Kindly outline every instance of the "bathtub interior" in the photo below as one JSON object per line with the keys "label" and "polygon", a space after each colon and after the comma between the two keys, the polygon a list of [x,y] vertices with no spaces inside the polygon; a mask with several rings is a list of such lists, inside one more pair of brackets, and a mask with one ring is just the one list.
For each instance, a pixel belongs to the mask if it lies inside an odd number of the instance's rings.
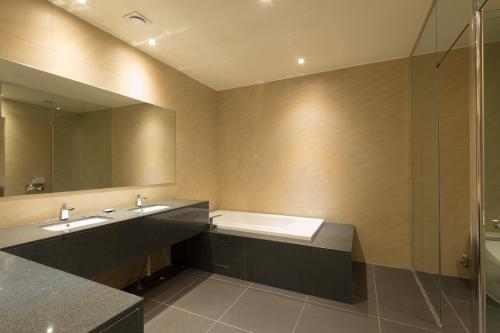
{"label": "bathtub interior", "polygon": [[275,236],[306,240],[312,240],[314,236],[324,222],[323,219],[291,216],[257,213],[221,210],[211,211],[209,216],[213,217],[220,214],[214,219],[214,223],[220,229],[254,233]]}

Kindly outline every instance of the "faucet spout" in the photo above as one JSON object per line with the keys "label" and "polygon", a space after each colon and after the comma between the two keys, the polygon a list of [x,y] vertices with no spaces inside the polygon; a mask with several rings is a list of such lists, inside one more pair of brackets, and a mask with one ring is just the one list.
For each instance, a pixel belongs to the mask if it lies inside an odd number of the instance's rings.
{"label": "faucet spout", "polygon": [[66,221],[69,219],[70,215],[70,211],[76,210],[75,209],[74,207],[70,207],[71,204],[69,203],[63,203],[60,209],[59,216],[59,220],[62,222]]}
{"label": "faucet spout", "polygon": [[143,204],[142,200],[146,200],[148,198],[146,197],[145,197],[141,194],[137,194],[136,198],[135,203],[136,208],[141,208]]}
{"label": "faucet spout", "polygon": [[218,214],[220,215],[217,215],[209,217],[209,230],[211,230],[212,231],[217,229],[217,225],[215,225],[213,221],[215,218],[223,216],[223,215]]}

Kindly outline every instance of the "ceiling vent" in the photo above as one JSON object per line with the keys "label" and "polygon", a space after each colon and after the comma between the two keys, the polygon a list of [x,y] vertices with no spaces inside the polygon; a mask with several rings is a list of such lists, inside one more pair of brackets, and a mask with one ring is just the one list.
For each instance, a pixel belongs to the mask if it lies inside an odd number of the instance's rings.
{"label": "ceiling vent", "polygon": [[127,20],[131,23],[138,26],[142,26],[145,25],[150,24],[153,22],[151,20],[146,17],[142,14],[136,11],[134,11],[130,13],[123,16],[123,18]]}

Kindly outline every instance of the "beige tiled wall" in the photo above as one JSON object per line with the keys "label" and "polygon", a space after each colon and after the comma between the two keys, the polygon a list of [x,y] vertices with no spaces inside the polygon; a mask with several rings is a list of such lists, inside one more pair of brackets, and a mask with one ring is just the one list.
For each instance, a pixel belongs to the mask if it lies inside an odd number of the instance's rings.
{"label": "beige tiled wall", "polygon": [[410,267],[411,230],[410,226],[409,99],[409,59],[403,59],[373,64],[248,87],[216,92],[43,0],[3,0],[0,15],[0,57],[25,64],[176,111],[176,184],[169,186],[135,187],[50,194],[39,197],[11,197],[0,200],[0,228],[55,217],[61,202],[73,202],[79,213],[106,207],[131,206],[136,193],[141,192],[153,200],[175,197],[210,200],[212,208],[216,208],[323,217],[330,221],[356,225],[355,259],[391,266]]}
{"label": "beige tiled wall", "polygon": [[[469,208],[470,196],[470,164],[469,115],[471,106],[470,91],[472,55],[471,48],[460,48],[449,52],[439,68],[438,77],[439,137],[440,194],[439,198],[441,253],[441,273],[445,275],[469,277],[471,273],[460,262],[462,254],[470,256],[470,212]],[[467,38],[466,34],[461,38]]]}
{"label": "beige tiled wall", "polygon": [[175,197],[210,200],[213,207],[216,203],[216,142],[213,134],[216,128],[215,105],[216,92],[211,89],[129,46],[125,43],[73,16],[45,0],[2,0],[0,14],[0,57],[129,96],[176,111],[177,140],[176,155],[176,184],[169,186],[156,186],[84,191],[80,192],[48,194],[41,197],[8,197],[0,200],[0,228],[56,217],[61,202],[72,202],[77,209],[76,213],[107,207],[132,206],[135,193],[143,193],[153,200]]}
{"label": "beige tiled wall", "polygon": [[329,222],[347,223],[357,226],[354,259],[393,266],[410,267],[409,172],[409,60],[402,59],[351,68],[220,92],[218,99],[219,117],[220,163],[219,182],[220,186],[219,207],[226,209],[319,217],[323,217]]}
{"label": "beige tiled wall", "polygon": [[175,112],[165,110],[149,104],[143,103],[111,109],[112,124],[111,137],[111,159],[112,163],[111,174],[113,186],[123,186],[129,184],[142,184],[175,183]]}

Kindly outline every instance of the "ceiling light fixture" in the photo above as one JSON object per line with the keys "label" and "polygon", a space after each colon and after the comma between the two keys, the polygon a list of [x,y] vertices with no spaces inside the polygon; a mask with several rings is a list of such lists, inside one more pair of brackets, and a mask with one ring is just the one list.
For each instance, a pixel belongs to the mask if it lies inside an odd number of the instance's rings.
{"label": "ceiling light fixture", "polygon": [[87,0],[77,0],[77,4],[78,3],[83,5],[87,3]]}
{"label": "ceiling light fixture", "polygon": [[305,63],[305,59],[303,58],[299,58],[297,62],[298,62],[299,65],[303,65]]}
{"label": "ceiling light fixture", "polygon": [[156,44],[156,40],[152,38],[151,37],[148,41],[148,44],[152,46],[155,46]]}

